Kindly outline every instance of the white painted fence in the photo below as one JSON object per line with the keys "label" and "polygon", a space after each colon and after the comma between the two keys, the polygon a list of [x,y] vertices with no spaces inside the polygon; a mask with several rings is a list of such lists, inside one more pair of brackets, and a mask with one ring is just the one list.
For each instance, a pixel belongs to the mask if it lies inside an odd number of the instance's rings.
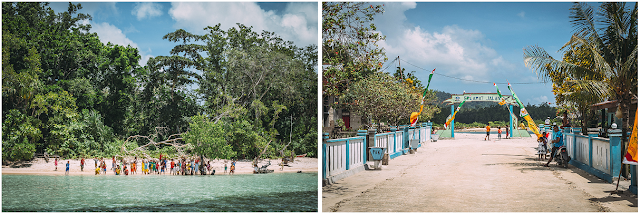
{"label": "white painted fence", "polygon": [[608,173],[610,172],[610,144],[609,139],[597,137],[592,137],[592,163],[593,167],[603,172]]}
{"label": "white painted fence", "polygon": [[364,165],[364,159],[365,148],[364,143],[365,137],[361,136],[362,137],[357,137],[345,138],[329,140],[325,143],[326,151],[326,159],[325,164],[326,172],[326,176],[331,176],[339,174],[347,170],[355,168]]}
{"label": "white painted fence", "polygon": [[396,131],[395,134],[396,134],[395,136],[396,140],[395,145],[395,150],[391,151],[394,152],[400,152],[402,150],[403,136],[403,131]]}
{"label": "white painted fence", "polygon": [[574,159],[584,164],[589,164],[589,138],[586,136],[576,136],[576,145],[575,143],[576,148],[575,152],[576,154]]}

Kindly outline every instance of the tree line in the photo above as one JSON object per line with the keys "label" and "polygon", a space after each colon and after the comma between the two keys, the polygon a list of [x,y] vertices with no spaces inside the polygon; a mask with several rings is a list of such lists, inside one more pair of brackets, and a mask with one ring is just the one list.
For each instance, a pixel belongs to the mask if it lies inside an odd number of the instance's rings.
{"label": "tree line", "polygon": [[26,2],[2,2],[2,101],[3,161],[28,160],[36,153],[57,154],[67,158],[161,153],[178,154],[182,153],[203,155],[212,158],[253,158],[262,155],[271,157],[306,153],[310,156],[317,156],[317,45],[300,48],[271,32],[254,32],[251,27],[240,24],[227,30],[221,29],[220,25],[204,27],[206,34],[198,35],[180,29],[165,35],[163,39],[176,43],[169,56],[160,56],[149,59],[146,65],[139,65],[140,55],[136,48],[100,42],[97,33],[90,33],[91,26],[83,23],[91,19],[91,15],[78,13],[82,5],[69,3],[67,12],[55,13],[46,3]]}
{"label": "tree line", "polygon": [[[476,122],[481,123],[484,125],[489,122],[498,121],[509,122],[509,112],[508,105],[499,105],[496,103],[488,107],[474,108],[466,107],[468,103],[467,101],[456,115],[455,122],[465,123],[470,124]],[[527,111],[536,122],[543,121],[549,117],[553,120],[556,116],[558,108],[549,106],[545,101],[542,104],[536,105],[527,104],[525,107]],[[447,118],[451,113],[451,106],[446,105],[440,108],[440,112],[433,117],[432,121],[437,124],[444,124]],[[516,106],[513,106],[513,112],[516,117],[518,117],[518,121],[526,123],[523,118],[519,116],[520,107]]]}

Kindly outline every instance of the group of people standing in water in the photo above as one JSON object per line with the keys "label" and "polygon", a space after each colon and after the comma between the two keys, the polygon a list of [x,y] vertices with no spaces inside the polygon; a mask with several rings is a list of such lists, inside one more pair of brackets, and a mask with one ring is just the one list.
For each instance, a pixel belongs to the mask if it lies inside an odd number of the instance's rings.
{"label": "group of people standing in water", "polygon": [[[201,165],[201,160],[198,158],[189,158],[171,159],[163,158],[161,154],[158,159],[138,159],[136,156],[133,160],[129,160],[122,158],[118,159],[114,156],[112,159],[110,171],[113,171],[115,175],[121,175],[138,174],[138,165],[140,165],[140,174],[167,174],[167,172],[172,175],[195,175],[199,174],[206,175],[214,175],[216,171],[211,164],[210,160],[203,165]],[[95,175],[103,174],[107,175],[107,163],[104,158],[97,159],[97,157],[93,159],[94,161]],[[235,173],[235,167],[236,161],[232,160],[229,174]],[[81,171],[84,171],[85,160],[83,157],[80,162]],[[224,173],[227,174],[227,163],[225,160]],[[69,170],[69,163],[67,160],[66,169],[66,175]],[[56,158],[55,162],[56,170],[57,170],[58,159]]]}

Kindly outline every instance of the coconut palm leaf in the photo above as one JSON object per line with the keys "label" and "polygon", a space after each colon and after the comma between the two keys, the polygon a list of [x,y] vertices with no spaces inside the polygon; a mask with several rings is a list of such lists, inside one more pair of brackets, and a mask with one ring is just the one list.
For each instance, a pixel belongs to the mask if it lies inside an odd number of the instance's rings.
{"label": "coconut palm leaf", "polygon": [[588,69],[577,65],[562,61],[557,60],[552,57],[542,48],[536,45],[532,46],[524,48],[524,60],[525,66],[531,68],[544,83],[550,80],[549,72],[555,71],[567,76],[571,73],[582,72],[589,72]]}
{"label": "coconut palm leaf", "polygon": [[572,20],[570,21],[574,27],[575,35],[584,38],[593,38],[599,40],[600,38],[597,30],[596,25],[593,14],[593,10],[591,6],[590,6],[585,3],[574,3],[574,6],[570,10],[570,17]]}
{"label": "coconut palm leaf", "polygon": [[607,81],[587,80],[570,80],[569,83],[572,83],[577,85],[582,89],[587,89],[585,90],[591,93],[592,93],[603,100],[605,99],[603,98],[610,98],[615,95],[614,94],[614,93],[609,86],[610,86],[608,82]]}

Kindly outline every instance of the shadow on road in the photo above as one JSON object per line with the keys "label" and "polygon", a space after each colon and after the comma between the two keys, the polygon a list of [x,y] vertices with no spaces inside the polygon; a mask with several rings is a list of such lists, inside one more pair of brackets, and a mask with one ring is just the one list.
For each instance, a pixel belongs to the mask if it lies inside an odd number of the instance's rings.
{"label": "shadow on road", "polygon": [[507,154],[480,154],[483,155],[495,155],[510,156],[529,156],[527,155],[521,155]]}
{"label": "shadow on road", "polygon": [[323,187],[323,193],[333,193],[339,195],[344,195],[345,192],[348,192],[348,188],[341,186],[337,183],[331,185]]}
{"label": "shadow on road", "polygon": [[[599,202],[604,202],[623,201],[628,201],[630,204],[627,206],[634,207],[638,208],[638,200],[637,196],[635,196],[628,191],[624,191],[621,195],[610,195],[606,197],[600,198],[591,198],[588,200]],[[605,191],[605,193],[610,193],[614,191],[612,191]]]}
{"label": "shadow on road", "polygon": [[589,180],[588,184],[589,183],[609,183],[604,180],[597,177],[588,173],[577,168],[574,168],[579,170],[577,171],[573,170],[575,171],[571,172],[579,175],[583,178]]}

